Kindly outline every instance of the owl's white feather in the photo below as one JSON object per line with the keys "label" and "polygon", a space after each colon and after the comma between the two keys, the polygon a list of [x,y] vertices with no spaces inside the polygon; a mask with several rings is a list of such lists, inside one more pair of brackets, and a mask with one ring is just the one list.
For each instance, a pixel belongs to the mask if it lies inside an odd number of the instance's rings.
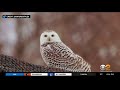
{"label": "owl's white feather", "polygon": [[59,36],[56,32],[51,30],[52,31],[46,31],[41,34],[40,39],[40,51],[43,59],[47,65],[51,67],[64,69],[69,71],[76,72],[89,72],[91,71],[91,67],[90,64],[87,63],[83,58],[76,54],[67,46],[62,42]]}

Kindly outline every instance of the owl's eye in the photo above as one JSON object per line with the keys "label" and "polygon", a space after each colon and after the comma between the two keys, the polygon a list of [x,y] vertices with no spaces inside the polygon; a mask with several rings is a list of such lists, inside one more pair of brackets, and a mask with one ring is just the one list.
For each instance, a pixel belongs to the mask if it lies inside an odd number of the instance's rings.
{"label": "owl's eye", "polygon": [[53,33],[51,36],[54,37]]}
{"label": "owl's eye", "polygon": [[47,35],[44,35],[44,37],[47,37]]}

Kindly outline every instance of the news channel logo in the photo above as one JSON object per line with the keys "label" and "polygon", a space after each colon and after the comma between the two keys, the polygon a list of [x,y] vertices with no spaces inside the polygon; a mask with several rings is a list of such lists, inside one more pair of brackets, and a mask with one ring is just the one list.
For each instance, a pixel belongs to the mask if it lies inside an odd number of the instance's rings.
{"label": "news channel logo", "polygon": [[109,71],[107,72],[111,71],[111,65],[109,64],[103,64],[101,65],[100,66],[100,71],[103,72],[104,71],[106,72]]}
{"label": "news channel logo", "polygon": [[7,18],[7,16],[5,15],[3,15],[2,18]]}

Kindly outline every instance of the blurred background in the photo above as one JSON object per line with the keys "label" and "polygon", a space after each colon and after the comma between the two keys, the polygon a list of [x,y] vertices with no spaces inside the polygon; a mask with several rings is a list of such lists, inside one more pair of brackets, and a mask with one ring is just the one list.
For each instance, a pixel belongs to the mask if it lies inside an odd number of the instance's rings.
{"label": "blurred background", "polygon": [[[38,65],[42,65],[44,66],[45,64],[41,57],[40,52],[40,44],[39,37],[40,39],[40,34],[47,29],[51,29],[57,32],[61,38],[64,43],[69,47],[77,54],[81,56],[88,62],[91,64],[93,73],[94,72],[99,72],[100,70],[100,65],[103,64],[110,64],[111,66],[111,70],[115,72],[120,72],[120,13],[110,12],[1,12],[0,15],[0,54],[3,54],[15,57],[25,61],[31,63]],[[2,18],[2,15],[31,15],[31,18]]]}

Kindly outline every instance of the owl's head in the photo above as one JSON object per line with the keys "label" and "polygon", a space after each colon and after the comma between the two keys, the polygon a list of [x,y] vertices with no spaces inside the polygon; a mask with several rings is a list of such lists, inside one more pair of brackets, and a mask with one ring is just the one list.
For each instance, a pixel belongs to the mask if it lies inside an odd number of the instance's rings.
{"label": "owl's head", "polygon": [[53,42],[61,42],[61,40],[59,36],[56,32],[51,30],[46,30],[48,31],[45,31],[41,34],[40,39],[40,45],[42,45],[46,43]]}

